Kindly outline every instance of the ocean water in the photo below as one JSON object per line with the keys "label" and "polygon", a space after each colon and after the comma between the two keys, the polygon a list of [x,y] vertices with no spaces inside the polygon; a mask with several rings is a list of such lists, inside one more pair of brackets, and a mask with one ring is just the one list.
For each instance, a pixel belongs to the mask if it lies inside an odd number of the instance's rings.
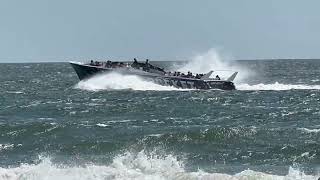
{"label": "ocean water", "polygon": [[99,75],[88,80],[79,82],[74,71],[68,63],[40,63],[0,64],[0,180],[22,179],[27,180],[38,179],[190,179],[317,179],[320,175],[320,78],[319,74],[320,60],[282,60],[226,62],[220,61],[205,62],[208,57],[202,56],[190,63],[174,62],[154,62],[170,69],[205,71],[211,69],[223,70],[228,69],[240,71],[235,83],[238,90],[232,91],[210,90],[181,90],[170,87],[164,87],[145,81],[135,76],[124,76],[119,74]]}

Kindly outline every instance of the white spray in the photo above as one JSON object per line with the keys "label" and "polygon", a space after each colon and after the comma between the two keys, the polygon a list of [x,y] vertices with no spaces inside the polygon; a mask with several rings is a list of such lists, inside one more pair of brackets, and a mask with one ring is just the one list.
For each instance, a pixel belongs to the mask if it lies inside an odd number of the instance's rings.
{"label": "white spray", "polygon": [[211,173],[200,170],[192,172],[185,170],[184,163],[180,161],[174,155],[148,155],[143,151],[136,153],[128,152],[122,155],[119,155],[114,158],[112,163],[108,165],[96,165],[92,164],[79,166],[71,166],[57,165],[53,164],[49,158],[40,157],[41,162],[38,164],[23,164],[18,167],[0,168],[0,180],[15,180],[19,179],[32,180],[38,179],[55,180],[57,179],[62,180],[84,180],[95,179],[99,180],[108,179],[114,179],[118,180],[127,179],[142,179],[151,180],[158,179],[162,180],[169,179],[206,179],[237,180],[257,179],[261,180],[266,179],[289,180],[302,179],[309,180],[313,180],[317,178],[317,176],[307,175],[297,169],[289,168],[288,174],[284,176],[270,174],[249,170],[245,170],[237,174],[232,175],[221,173]]}
{"label": "white spray", "polygon": [[236,83],[243,82],[248,78],[249,78],[256,73],[255,72],[250,70],[247,68],[231,62],[231,61],[224,58],[220,55],[216,49],[210,49],[210,50],[204,53],[199,54],[193,57],[187,64],[183,65],[183,67],[177,67],[178,71],[185,72],[190,71],[194,73],[206,73],[212,70],[214,71],[214,72],[211,77],[218,75],[224,79],[226,79],[230,76],[231,76],[233,72],[239,72],[235,80]]}
{"label": "white spray", "polygon": [[92,91],[109,90],[122,90],[126,89],[137,90],[147,90],[162,91],[166,91],[179,90],[179,89],[172,87],[166,86],[162,86],[149,81],[144,80],[138,77],[139,76],[129,75],[123,75],[116,73],[111,73],[107,74],[103,74],[97,75],[87,80],[80,81],[76,86],[76,88],[86,90]]}

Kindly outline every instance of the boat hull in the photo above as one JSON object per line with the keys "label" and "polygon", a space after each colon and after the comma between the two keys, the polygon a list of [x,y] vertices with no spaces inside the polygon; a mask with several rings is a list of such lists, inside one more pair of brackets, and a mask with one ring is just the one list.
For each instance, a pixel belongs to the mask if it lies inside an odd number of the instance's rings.
{"label": "boat hull", "polygon": [[191,78],[187,78],[174,76],[158,75],[160,74],[151,73],[129,67],[125,68],[105,68],[94,66],[87,65],[76,63],[70,63],[73,68],[78,76],[80,80],[84,80],[98,74],[116,72],[121,74],[130,75],[136,75],[146,80],[151,81],[157,84],[165,86],[172,86],[177,88],[188,89],[212,89],[231,90],[235,90],[235,86],[232,81],[216,80],[206,80]]}

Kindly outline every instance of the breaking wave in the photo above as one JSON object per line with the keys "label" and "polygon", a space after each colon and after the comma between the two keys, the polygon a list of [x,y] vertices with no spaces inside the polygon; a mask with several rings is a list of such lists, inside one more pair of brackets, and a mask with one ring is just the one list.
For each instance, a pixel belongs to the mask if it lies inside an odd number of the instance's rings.
{"label": "breaking wave", "polygon": [[195,172],[191,172],[185,171],[183,163],[174,156],[170,155],[162,156],[152,155],[148,155],[143,151],[136,153],[126,153],[122,155],[116,156],[111,164],[103,166],[104,165],[98,165],[74,166],[72,167],[68,166],[56,165],[51,162],[50,158],[46,158],[40,157],[40,164],[24,164],[14,168],[0,168],[0,180],[14,180],[19,179],[30,180],[39,179],[54,180],[58,179],[63,180],[82,180],[95,179],[99,180],[106,179],[165,179],[211,179],[228,180],[267,179],[291,180],[298,179],[313,180],[317,178],[317,177],[311,175],[307,175],[296,169],[290,168],[286,176],[282,176],[253,171],[251,170],[245,170],[239,173],[233,175],[220,173],[210,173],[199,170]]}
{"label": "breaking wave", "polygon": [[149,81],[144,80],[134,75],[123,75],[116,73],[110,73],[108,74],[103,74],[97,75],[87,80],[80,81],[76,86],[76,88],[84,90],[92,91],[111,90],[122,90],[126,89],[137,90],[148,90],[159,91],[163,91],[182,90],[173,87],[167,86],[162,86]]}
{"label": "breaking wave", "polygon": [[275,91],[284,90],[294,90],[292,89],[301,90],[305,90],[303,89],[310,90],[320,90],[320,85],[310,85],[296,84],[298,85],[290,84],[284,84],[276,82],[272,84],[264,84],[262,83],[253,85],[245,84],[236,84],[236,88],[239,90],[277,90]]}

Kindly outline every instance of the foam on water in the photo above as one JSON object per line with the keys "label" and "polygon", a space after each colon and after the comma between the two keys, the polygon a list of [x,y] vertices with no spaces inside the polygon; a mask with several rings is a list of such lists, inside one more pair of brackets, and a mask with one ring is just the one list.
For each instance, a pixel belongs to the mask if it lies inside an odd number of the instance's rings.
{"label": "foam on water", "polygon": [[38,164],[23,164],[18,167],[12,168],[0,168],[0,180],[14,180],[18,179],[31,180],[43,179],[50,180],[88,180],[97,179],[95,180],[106,179],[166,179],[210,179],[229,180],[266,179],[289,180],[299,179],[312,180],[316,179],[317,177],[310,175],[306,175],[302,172],[296,169],[290,168],[288,174],[285,176],[274,175],[250,170],[246,170],[234,175],[219,173],[210,173],[199,170],[195,172],[187,172],[184,168],[183,162],[179,161],[174,155],[158,156],[154,154],[148,155],[143,151],[136,153],[124,153],[126,154],[116,156],[111,164],[106,166],[90,165],[75,167],[56,165],[51,162],[49,158],[40,157],[41,162]]}
{"label": "foam on water", "polygon": [[24,94],[24,92],[20,91],[7,91],[8,94]]}
{"label": "foam on water", "polygon": [[272,84],[264,84],[262,83],[253,85],[245,84],[240,84],[242,83],[236,84],[236,88],[239,90],[277,90],[275,91],[284,90],[290,90],[294,89],[301,90],[305,89],[310,90],[314,89],[315,90],[320,90],[320,85],[313,85],[293,84],[284,84],[276,82]]}
{"label": "foam on water", "polygon": [[14,147],[14,144],[0,144],[0,152],[3,150],[10,149]]}
{"label": "foam on water", "polygon": [[95,125],[98,125],[96,126],[102,127],[106,127],[111,126],[106,124],[100,123],[99,123]]}
{"label": "foam on water", "polygon": [[315,129],[301,128],[297,128],[297,129],[307,133],[319,133],[320,131],[320,129]]}
{"label": "foam on water", "polygon": [[93,77],[87,80],[80,81],[75,87],[84,90],[94,91],[109,90],[122,90],[126,89],[139,90],[148,90],[159,91],[163,91],[182,90],[173,87],[167,86],[162,86],[149,81],[144,80],[134,75],[123,75],[116,73],[111,73],[107,74],[101,74]]}

